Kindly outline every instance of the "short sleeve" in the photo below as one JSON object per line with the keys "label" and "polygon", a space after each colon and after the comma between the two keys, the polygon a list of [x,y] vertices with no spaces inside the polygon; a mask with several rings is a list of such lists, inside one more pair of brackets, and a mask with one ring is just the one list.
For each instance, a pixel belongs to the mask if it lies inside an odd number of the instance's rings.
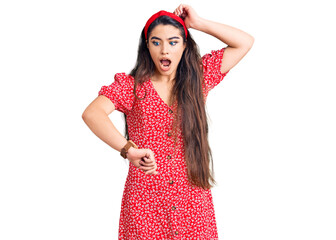
{"label": "short sleeve", "polygon": [[214,50],[210,53],[206,54],[202,57],[203,70],[204,82],[206,89],[207,93],[216,86],[220,83],[227,74],[229,71],[225,73],[221,73],[221,70],[220,70],[222,62],[223,55],[225,48],[223,48],[219,50]]}
{"label": "short sleeve", "polygon": [[106,86],[102,86],[98,94],[99,97],[99,95],[103,95],[110,99],[113,103],[115,105],[115,109],[127,115],[132,108],[135,98],[134,93],[133,95],[134,82],[134,78],[131,76],[124,73],[117,73],[114,77],[114,82],[111,84]]}

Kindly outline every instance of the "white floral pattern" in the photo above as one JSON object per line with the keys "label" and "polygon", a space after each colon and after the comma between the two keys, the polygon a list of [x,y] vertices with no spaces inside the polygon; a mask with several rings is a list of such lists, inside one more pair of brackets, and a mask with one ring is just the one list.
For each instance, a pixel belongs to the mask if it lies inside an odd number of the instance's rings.
{"label": "white floral pattern", "polygon": [[[217,228],[211,191],[190,185],[187,178],[186,165],[184,159],[184,147],[181,128],[178,128],[178,144],[174,153],[174,138],[167,135],[172,129],[173,113],[176,109],[178,103],[169,106],[164,102],[156,91],[151,81],[145,82],[143,87],[137,87],[137,95],[142,98],[147,91],[146,99],[140,100],[136,99],[133,93],[134,77],[124,73],[117,73],[112,84],[101,88],[98,94],[108,97],[115,104],[115,109],[126,114],[126,120],[128,125],[129,137],[136,143],[139,148],[150,148],[154,153],[157,166],[158,175],[147,175],[130,163],[122,199],[119,227],[119,240],[131,240],[138,239],[145,240],[154,239],[213,240],[218,239]],[[221,74],[220,69],[224,48],[202,56],[202,61],[204,69],[204,79],[203,92],[206,100],[209,91],[219,84],[228,72]]]}

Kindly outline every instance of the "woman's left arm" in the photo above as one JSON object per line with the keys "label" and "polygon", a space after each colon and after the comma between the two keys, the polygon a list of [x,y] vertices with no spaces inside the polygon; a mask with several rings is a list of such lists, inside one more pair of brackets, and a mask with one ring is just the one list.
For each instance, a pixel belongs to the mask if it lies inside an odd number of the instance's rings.
{"label": "woman's left arm", "polygon": [[193,8],[188,5],[182,4],[173,12],[177,15],[183,18],[187,28],[192,28],[203,32],[211,35],[217,38],[221,41],[228,45],[225,50],[223,56],[221,68],[221,72],[225,73],[237,64],[247,53],[251,48],[254,42],[254,38],[247,33],[241,30],[225,24],[215,22],[199,17]]}

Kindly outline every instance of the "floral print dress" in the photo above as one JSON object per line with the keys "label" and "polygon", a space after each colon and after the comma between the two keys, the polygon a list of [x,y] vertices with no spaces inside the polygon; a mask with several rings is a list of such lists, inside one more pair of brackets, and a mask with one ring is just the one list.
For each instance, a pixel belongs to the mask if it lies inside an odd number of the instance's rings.
{"label": "floral print dress", "polygon": [[[137,95],[142,98],[147,95],[142,101],[138,99],[133,95],[134,78],[126,73],[117,73],[114,78],[112,85],[102,86],[98,95],[104,95],[112,101],[116,110],[125,113],[128,126],[129,138],[136,143],[139,148],[148,148],[153,151],[157,165],[158,175],[147,175],[130,163],[128,173],[123,192],[119,224],[118,240],[164,240],[168,239],[199,240],[213,240],[218,239],[217,227],[211,190],[206,190],[188,183],[186,164],[184,160],[184,149],[183,138],[181,129],[177,127],[177,143],[174,147],[174,141],[172,134],[173,114],[177,108],[176,100],[170,107],[163,101],[155,89],[150,79],[141,87],[137,87]],[[205,99],[211,89],[220,83],[228,72],[223,74],[220,70],[222,58],[225,48],[206,54],[201,58],[204,70],[204,78],[203,91]]]}

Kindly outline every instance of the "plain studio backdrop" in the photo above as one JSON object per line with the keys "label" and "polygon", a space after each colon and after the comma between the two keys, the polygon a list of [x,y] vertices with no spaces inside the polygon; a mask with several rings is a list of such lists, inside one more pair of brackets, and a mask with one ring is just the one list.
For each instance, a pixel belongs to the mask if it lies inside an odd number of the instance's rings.
{"label": "plain studio backdrop", "polygon": [[[88,104],[96,98],[101,86],[112,84],[114,73],[129,72],[135,64],[139,37],[147,19],[158,10],[172,11],[182,2],[176,1],[80,1],[76,0],[34,1],[2,1],[0,5],[1,116],[0,215],[0,239],[70,240],[117,239],[122,194],[128,170],[128,164],[120,155],[92,133],[82,119],[82,114]],[[212,188],[219,239],[232,240],[336,240],[336,178],[335,79],[335,18],[332,1],[268,1],[264,0],[250,1],[245,0],[219,1],[187,1],[201,17],[236,27],[254,36],[255,42],[249,53],[234,67],[217,87],[210,92],[207,103],[210,129],[209,140],[213,151],[216,186]],[[226,46],[214,37],[192,29],[191,33],[198,44],[202,55]],[[115,111],[109,117],[123,135],[124,129],[122,113]]]}

